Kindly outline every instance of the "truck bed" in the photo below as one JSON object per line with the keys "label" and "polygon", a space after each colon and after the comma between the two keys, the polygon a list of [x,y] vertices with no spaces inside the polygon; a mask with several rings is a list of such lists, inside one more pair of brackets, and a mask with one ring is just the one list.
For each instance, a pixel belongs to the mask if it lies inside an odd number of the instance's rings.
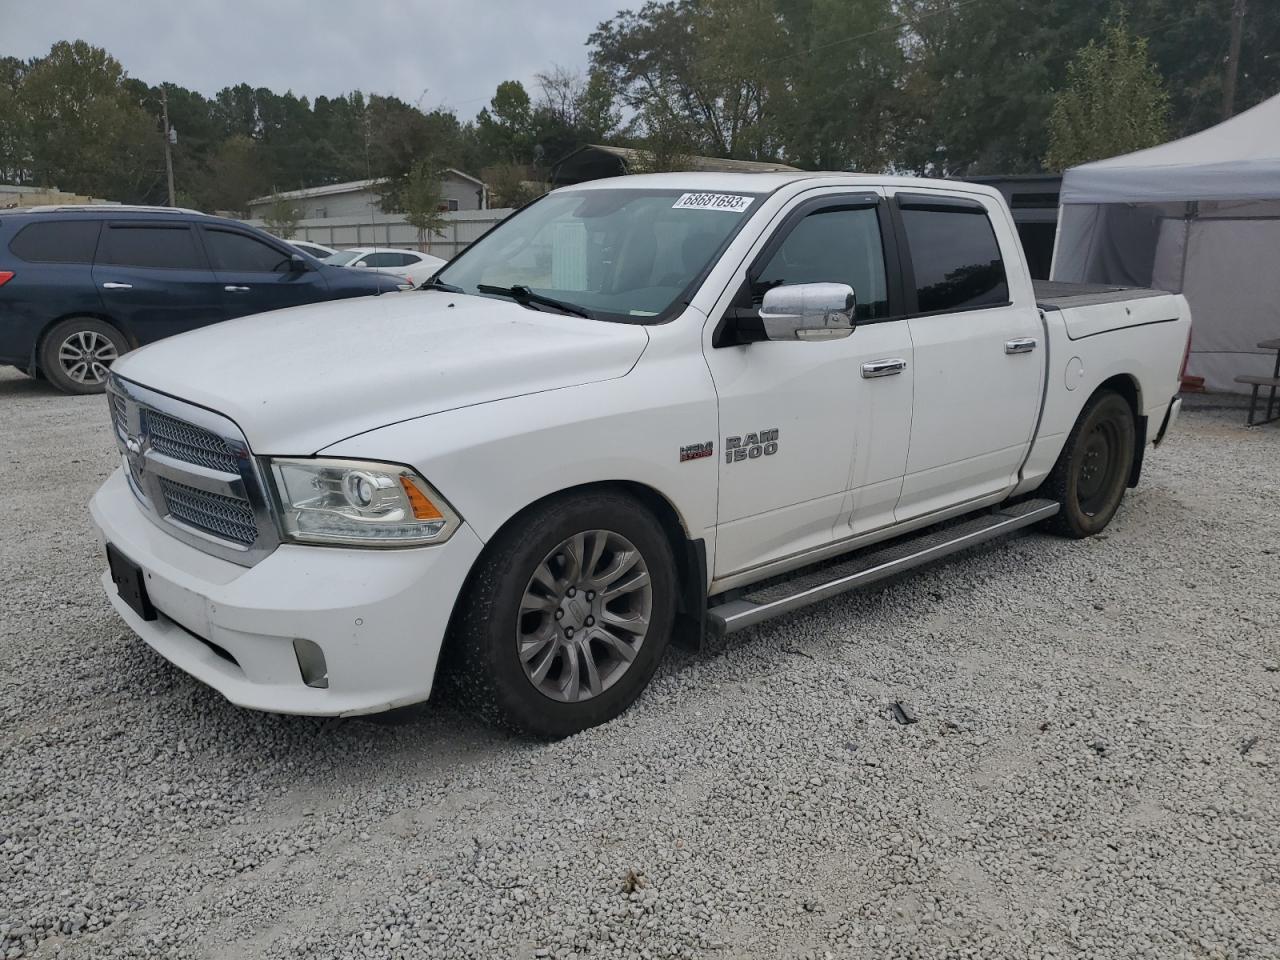
{"label": "truck bed", "polygon": [[1147,288],[1040,280],[1033,280],[1033,287],[1038,307],[1043,310],[1059,310],[1112,303],[1167,295],[1164,291]]}

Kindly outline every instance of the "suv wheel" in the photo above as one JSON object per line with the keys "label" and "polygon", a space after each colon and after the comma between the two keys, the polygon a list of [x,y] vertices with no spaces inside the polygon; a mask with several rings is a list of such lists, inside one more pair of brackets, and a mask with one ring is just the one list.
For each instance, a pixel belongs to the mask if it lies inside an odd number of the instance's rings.
{"label": "suv wheel", "polygon": [[128,349],[127,342],[121,333],[109,324],[91,317],[77,317],[58,322],[45,336],[40,352],[40,368],[45,377],[62,392],[74,394],[102,393],[105,389],[108,367]]}
{"label": "suv wheel", "polygon": [[464,699],[505,725],[539,737],[560,738],[610,720],[626,710],[649,682],[669,641],[675,609],[675,564],[668,540],[656,520],[639,503],[620,493],[602,492],[563,498],[542,505],[494,540],[473,575],[469,591],[454,622],[462,660],[452,680]]}

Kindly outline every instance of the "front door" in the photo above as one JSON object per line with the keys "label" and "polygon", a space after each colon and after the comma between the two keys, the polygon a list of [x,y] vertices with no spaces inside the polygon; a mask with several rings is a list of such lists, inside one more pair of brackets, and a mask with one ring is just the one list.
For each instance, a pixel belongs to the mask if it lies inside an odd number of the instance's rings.
{"label": "front door", "polygon": [[92,276],[106,313],[142,345],[219,321],[224,318],[220,288],[191,225],[180,220],[157,220],[108,222],[102,230]]}
{"label": "front door", "polygon": [[1006,492],[1014,483],[1028,450],[1042,398],[1045,357],[1044,334],[1028,282],[1010,282],[1004,263],[1009,262],[1015,278],[1023,276],[1017,238],[1006,216],[995,215],[980,200],[901,193],[895,198],[907,251],[903,273],[914,289],[907,292],[916,368],[910,450],[897,519],[903,521]]}
{"label": "front door", "polygon": [[725,346],[723,334],[710,332],[718,318],[709,323],[704,349],[719,398],[719,496],[715,575],[721,578],[823,546],[838,536],[846,536],[856,502],[858,527],[889,523],[900,491],[909,438],[913,374],[910,336],[905,320],[893,318],[883,236],[883,202],[876,194],[827,191],[800,201],[780,216],[777,228],[757,247],[733,298],[737,310],[755,310],[769,286],[836,281],[853,287],[857,300],[857,328],[847,338],[814,342],[756,342]]}
{"label": "front door", "polygon": [[222,290],[225,317],[231,318],[320,301],[327,298],[328,288],[319,270],[295,270],[291,260],[293,251],[269,243],[257,237],[230,228],[206,226],[201,228],[206,248]]}

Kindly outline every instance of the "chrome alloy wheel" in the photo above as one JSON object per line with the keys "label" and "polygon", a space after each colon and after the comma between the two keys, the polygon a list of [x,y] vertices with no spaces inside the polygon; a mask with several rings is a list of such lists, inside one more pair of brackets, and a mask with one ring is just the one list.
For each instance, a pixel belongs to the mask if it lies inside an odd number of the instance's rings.
{"label": "chrome alloy wheel", "polygon": [[105,382],[108,368],[119,356],[117,349],[110,339],[95,330],[82,330],[71,334],[60,345],[58,355],[59,362],[63,370],[70,379],[82,384],[95,385]]}
{"label": "chrome alloy wheel", "polygon": [[516,632],[519,659],[530,682],[544,695],[559,702],[578,702],[594,698],[618,681],[632,664],[647,635],[652,612],[653,598],[649,571],[639,550],[626,538],[611,531],[591,530],[569,537],[547,555],[536,568],[522,596]]}

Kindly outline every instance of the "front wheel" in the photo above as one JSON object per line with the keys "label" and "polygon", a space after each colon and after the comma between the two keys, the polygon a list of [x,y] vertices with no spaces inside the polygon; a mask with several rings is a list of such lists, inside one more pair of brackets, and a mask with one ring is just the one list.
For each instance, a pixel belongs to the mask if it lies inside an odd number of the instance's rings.
{"label": "front wheel", "polygon": [[1109,391],[1098,394],[1089,401],[1068,438],[1061,454],[1044,487],[1046,494],[1060,503],[1062,509],[1045,524],[1052,531],[1073,538],[1082,538],[1099,533],[1107,526],[1117,510],[1127,488],[1135,454],[1136,428],[1132,408],[1121,395]]}
{"label": "front wheel", "polygon": [[453,680],[465,700],[509,727],[543,738],[563,737],[617,717],[638,697],[653,675],[670,638],[675,609],[675,567],[671,548],[657,520],[637,502],[618,492],[601,492],[560,498],[536,507],[493,540],[473,576],[454,625],[460,656]]}

